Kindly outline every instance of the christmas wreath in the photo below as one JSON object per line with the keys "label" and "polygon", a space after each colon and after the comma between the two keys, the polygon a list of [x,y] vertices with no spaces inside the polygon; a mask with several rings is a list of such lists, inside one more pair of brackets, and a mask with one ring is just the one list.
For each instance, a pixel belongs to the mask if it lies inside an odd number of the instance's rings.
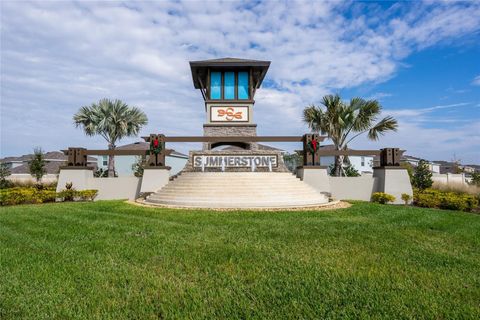
{"label": "christmas wreath", "polygon": [[162,145],[159,140],[158,137],[155,137],[154,139],[150,141],[150,145],[149,152],[150,154],[154,154],[156,155],[160,153],[161,153],[162,149]]}
{"label": "christmas wreath", "polygon": [[309,151],[312,155],[316,153],[318,149],[318,142],[315,138],[313,139],[307,143],[307,144]]}

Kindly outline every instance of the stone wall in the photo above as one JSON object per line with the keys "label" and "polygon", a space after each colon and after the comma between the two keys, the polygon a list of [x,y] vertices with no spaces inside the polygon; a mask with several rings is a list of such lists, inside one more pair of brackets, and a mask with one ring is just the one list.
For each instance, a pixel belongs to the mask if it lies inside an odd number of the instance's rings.
{"label": "stone wall", "polygon": [[[256,136],[256,125],[251,124],[247,125],[220,125],[204,124],[204,136]],[[257,150],[258,148],[256,143],[248,143],[248,150]],[[211,150],[211,143],[203,143],[203,150]]]}

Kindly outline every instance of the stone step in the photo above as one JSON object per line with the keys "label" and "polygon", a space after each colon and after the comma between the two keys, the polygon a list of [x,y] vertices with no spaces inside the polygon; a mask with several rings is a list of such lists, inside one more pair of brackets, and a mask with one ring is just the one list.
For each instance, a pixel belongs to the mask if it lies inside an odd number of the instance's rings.
{"label": "stone step", "polygon": [[183,189],[218,189],[216,190],[227,189],[231,190],[242,189],[249,190],[250,187],[257,190],[261,190],[263,189],[268,190],[286,188],[302,188],[311,190],[311,188],[306,186],[301,183],[272,183],[274,184],[268,183],[256,184],[252,183],[236,184],[238,183],[222,184],[187,184],[175,183],[177,184],[168,185],[163,188],[166,189],[174,188]]}
{"label": "stone step", "polygon": [[[244,199],[248,200],[255,199],[261,199],[282,200],[282,198],[273,195],[264,194],[242,195],[234,195],[230,196],[226,195],[211,195],[199,194],[177,195],[173,194],[155,193],[157,194],[150,195],[147,199],[200,199],[198,200],[207,199],[218,200],[223,198],[230,199]],[[323,195],[319,194],[315,195],[305,193],[303,194],[293,194],[288,196],[288,199],[323,199]],[[283,198],[286,198],[285,195]]]}
{"label": "stone step", "polygon": [[[215,179],[219,180],[227,178],[244,179],[262,179],[266,178],[273,179],[283,179],[296,178],[293,174],[271,173],[267,174],[259,173],[245,173],[239,174],[221,173],[217,173],[214,175],[211,173],[204,173],[202,174],[192,176],[188,175],[182,175],[176,178],[176,180],[189,179],[202,179],[200,180],[209,179]],[[206,175],[203,178],[202,175]]]}
{"label": "stone step", "polygon": [[200,201],[196,200],[192,201],[184,200],[173,200],[157,201],[153,200],[147,202],[152,204],[156,203],[166,205],[185,207],[202,208],[281,208],[296,207],[317,206],[326,203],[326,202],[319,203],[318,201],[269,201],[247,202],[237,202],[233,201],[227,202],[218,201],[214,202],[208,201]]}
{"label": "stone step", "polygon": [[261,179],[254,179],[250,180],[244,179],[239,179],[233,178],[229,179],[225,179],[217,180],[213,179],[209,179],[201,180],[202,179],[175,180],[174,179],[175,183],[189,183],[198,184],[196,183],[206,184],[210,183],[211,184],[220,184],[235,183],[239,184],[244,183],[269,183],[267,182],[276,183],[301,183],[301,180],[274,179],[267,179],[269,178]]}
{"label": "stone step", "polygon": [[176,194],[180,193],[189,194],[206,194],[211,193],[216,194],[220,193],[231,194],[271,194],[282,195],[301,194],[321,194],[316,191],[311,189],[295,188],[285,188],[281,190],[277,189],[271,189],[267,188],[263,189],[249,188],[237,188],[231,189],[227,188],[219,189],[206,188],[190,189],[184,188],[172,187],[170,188],[165,188],[161,190],[157,191],[157,193],[168,194]]}
{"label": "stone step", "polygon": [[241,189],[239,190],[228,190],[224,189],[222,190],[214,189],[216,190],[202,189],[196,190],[174,189],[163,189],[153,194],[171,194],[175,195],[182,194],[190,195],[203,194],[207,195],[210,194],[234,194],[238,196],[245,195],[249,196],[258,194],[259,195],[265,194],[266,195],[273,195],[278,196],[289,195],[301,195],[305,194],[309,195],[316,194],[321,194],[315,190],[305,189],[289,189],[285,190],[271,189],[260,190],[256,189],[246,190]]}
{"label": "stone step", "polygon": [[327,198],[289,173],[255,172],[223,172],[217,173],[185,172],[158,191],[147,197],[145,201],[152,204],[206,208],[271,208],[313,206],[329,202]]}
{"label": "stone step", "polygon": [[231,177],[227,178],[219,179],[214,179],[208,178],[204,179],[198,178],[190,179],[184,178],[186,179],[179,179],[173,180],[179,183],[214,183],[231,182],[240,183],[244,182],[248,183],[253,182],[268,182],[266,181],[284,183],[301,182],[301,180],[294,178],[296,180],[290,180],[293,178],[272,179],[267,177],[263,179],[258,177],[254,179],[248,178],[242,178]]}

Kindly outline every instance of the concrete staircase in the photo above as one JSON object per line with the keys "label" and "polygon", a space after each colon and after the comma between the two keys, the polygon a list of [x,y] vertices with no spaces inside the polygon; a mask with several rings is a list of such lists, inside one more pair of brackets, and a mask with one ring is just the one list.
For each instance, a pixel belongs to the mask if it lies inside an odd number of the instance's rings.
{"label": "concrete staircase", "polygon": [[298,179],[290,173],[276,172],[185,172],[158,191],[148,196],[145,203],[171,206],[203,208],[282,208],[316,206],[327,203],[329,199],[316,191],[311,187]]}

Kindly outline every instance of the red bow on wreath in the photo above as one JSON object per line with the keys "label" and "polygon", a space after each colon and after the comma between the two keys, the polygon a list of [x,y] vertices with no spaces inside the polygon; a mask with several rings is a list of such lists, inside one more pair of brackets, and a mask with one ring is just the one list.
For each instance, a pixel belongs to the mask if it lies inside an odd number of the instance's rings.
{"label": "red bow on wreath", "polygon": [[162,150],[162,144],[161,146],[159,139],[158,141],[158,137],[154,137],[156,138],[150,141],[150,150],[149,148],[150,153],[157,154],[159,154]]}
{"label": "red bow on wreath", "polygon": [[313,140],[309,141],[307,145],[308,145],[309,150],[312,155],[316,153],[318,148],[318,141],[315,139],[311,139]]}

